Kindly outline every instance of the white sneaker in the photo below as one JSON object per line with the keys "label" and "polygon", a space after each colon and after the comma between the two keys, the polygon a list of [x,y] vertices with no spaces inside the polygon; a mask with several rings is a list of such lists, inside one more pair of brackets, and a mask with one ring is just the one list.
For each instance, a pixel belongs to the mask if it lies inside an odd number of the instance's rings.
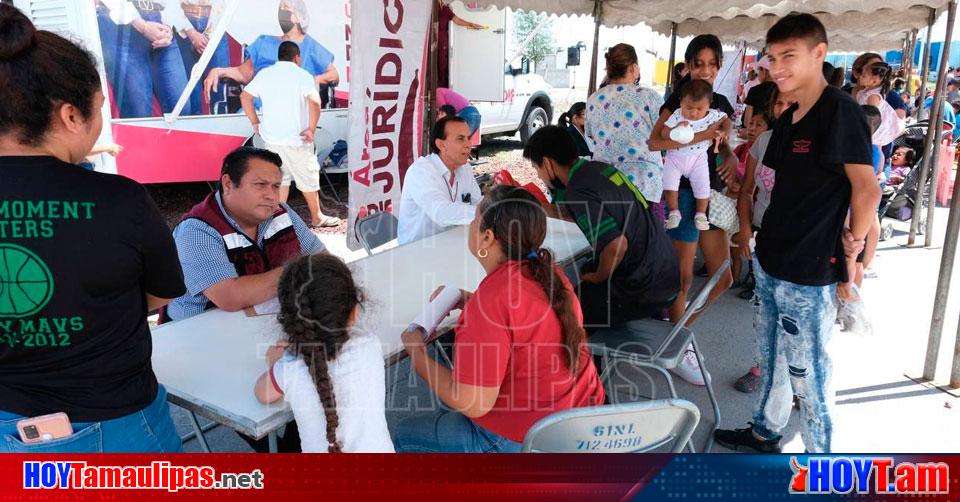
{"label": "white sneaker", "polygon": [[679,365],[675,368],[671,369],[672,372],[691,385],[704,386],[705,382],[694,352],[691,350],[687,350]]}
{"label": "white sneaker", "polygon": [[674,229],[678,227],[681,221],[682,217],[679,212],[671,212],[668,217],[665,224],[665,229],[669,230]]}
{"label": "white sneaker", "polygon": [[697,213],[694,218],[695,227],[700,231],[708,231],[710,228],[710,223],[706,215],[702,213]]}

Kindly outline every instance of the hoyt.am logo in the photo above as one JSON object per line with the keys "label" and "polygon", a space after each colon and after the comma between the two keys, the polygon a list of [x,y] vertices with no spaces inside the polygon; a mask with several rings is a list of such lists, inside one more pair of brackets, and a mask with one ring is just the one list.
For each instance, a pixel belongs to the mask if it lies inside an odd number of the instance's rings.
{"label": "hoyt.am logo", "polygon": [[805,466],[801,464],[797,457],[791,457],[791,467],[794,472],[789,488],[791,493],[804,494],[846,494],[850,493],[865,494],[945,494],[949,492],[949,465],[941,462],[918,463],[908,462],[895,463],[892,457],[821,457],[811,456],[806,458]]}

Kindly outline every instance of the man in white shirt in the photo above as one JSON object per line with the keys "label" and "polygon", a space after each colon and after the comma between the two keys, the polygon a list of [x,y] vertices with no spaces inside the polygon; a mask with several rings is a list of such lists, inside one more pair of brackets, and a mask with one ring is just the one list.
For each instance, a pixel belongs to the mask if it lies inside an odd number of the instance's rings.
{"label": "man in white shirt", "polygon": [[433,127],[431,141],[431,154],[415,161],[407,171],[402,189],[399,211],[398,241],[401,245],[428,237],[456,225],[467,225],[474,219],[476,207],[482,196],[469,161],[471,146],[469,126],[464,119],[451,115],[440,120]]}
{"label": "man in white shirt", "polygon": [[[315,154],[314,133],[320,117],[321,107],[319,94],[313,77],[301,67],[300,48],[295,42],[285,41],[279,46],[277,63],[259,72],[245,88],[241,95],[241,104],[256,133],[260,135],[267,149],[281,156],[283,176],[280,193],[280,203],[286,203],[291,182],[295,182],[307,203],[311,216],[311,229],[339,225],[340,219],[326,216],[320,210],[318,193],[320,166]],[[262,123],[255,110],[254,98],[261,99]]]}

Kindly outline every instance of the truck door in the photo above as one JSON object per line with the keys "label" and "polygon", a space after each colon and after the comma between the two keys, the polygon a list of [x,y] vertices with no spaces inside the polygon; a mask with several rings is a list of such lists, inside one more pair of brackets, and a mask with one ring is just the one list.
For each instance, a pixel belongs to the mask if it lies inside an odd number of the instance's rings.
{"label": "truck door", "polygon": [[490,7],[485,9],[471,8],[458,1],[451,4],[452,9],[460,18],[488,27],[482,30],[474,30],[451,23],[450,30],[450,87],[472,101],[502,101],[504,97],[504,81],[503,77],[506,40],[506,10],[500,10]]}

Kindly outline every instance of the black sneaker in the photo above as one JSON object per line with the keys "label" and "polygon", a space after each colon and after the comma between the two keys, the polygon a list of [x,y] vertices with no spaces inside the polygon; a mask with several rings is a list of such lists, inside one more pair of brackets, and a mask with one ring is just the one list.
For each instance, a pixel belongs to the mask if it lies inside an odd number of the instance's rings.
{"label": "black sneaker", "polygon": [[750,422],[750,427],[741,429],[729,430],[719,429],[714,432],[714,438],[716,442],[722,446],[735,451],[751,451],[761,453],[780,453],[781,449],[779,442],[780,438],[768,440],[757,439],[753,432],[753,424]]}

